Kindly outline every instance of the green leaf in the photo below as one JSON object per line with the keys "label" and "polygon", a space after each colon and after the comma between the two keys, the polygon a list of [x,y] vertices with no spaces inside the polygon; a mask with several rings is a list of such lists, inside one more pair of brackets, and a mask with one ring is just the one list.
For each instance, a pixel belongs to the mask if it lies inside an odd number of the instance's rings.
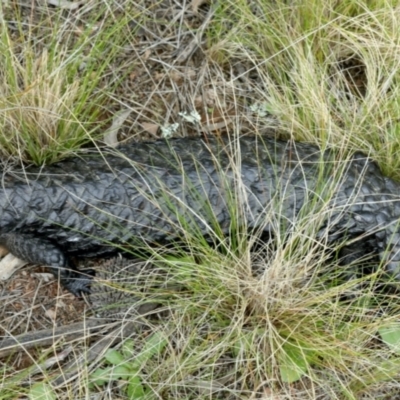
{"label": "green leaf", "polygon": [[129,381],[127,388],[127,394],[130,400],[136,400],[142,398],[146,395],[146,392],[145,388],[142,384],[141,378],[137,375],[132,377]]}
{"label": "green leaf", "polygon": [[113,367],[111,372],[110,377],[111,380],[124,379],[128,379],[139,371],[135,370],[134,370],[123,365]]}
{"label": "green leaf", "polygon": [[381,327],[378,330],[379,333],[384,343],[386,343],[390,349],[396,353],[396,354],[400,354],[400,324],[392,324],[392,325]]}
{"label": "green leaf", "polygon": [[129,368],[123,365],[121,365],[116,367],[112,366],[105,368],[100,368],[94,371],[91,375],[92,383],[100,386],[105,384],[110,381],[117,380],[121,378],[126,379],[130,378],[134,374],[138,372]]}
{"label": "green leaf", "polygon": [[286,343],[282,346],[282,350],[278,357],[279,363],[280,375],[283,382],[288,383],[292,383],[297,381],[308,371],[309,364],[306,358],[306,354],[302,350],[302,349],[290,343]]}
{"label": "green leaf", "polygon": [[167,341],[160,332],[157,332],[151,336],[147,341],[145,345],[140,354],[136,357],[135,364],[136,366],[140,367],[153,356],[160,353],[166,345]]}
{"label": "green leaf", "polygon": [[[246,353],[246,352],[250,350],[254,341],[254,335],[253,331],[248,333],[244,334],[234,342],[231,349],[234,356],[236,357],[242,352]],[[264,332],[261,333],[264,334]]]}
{"label": "green leaf", "polygon": [[56,396],[51,386],[45,383],[41,382],[36,384],[32,386],[28,394],[29,399],[34,400],[56,400]]}
{"label": "green leaf", "polygon": [[105,384],[109,381],[110,373],[112,372],[110,372],[113,367],[110,367],[106,368],[99,368],[94,371],[90,376],[92,383],[100,386]]}
{"label": "green leaf", "polygon": [[127,339],[124,343],[121,348],[121,351],[124,357],[127,358],[131,357],[134,351],[134,341],[131,339]]}
{"label": "green leaf", "polygon": [[109,349],[105,354],[105,358],[110,364],[115,365],[119,365],[125,362],[125,360],[122,354],[116,350],[112,349]]}

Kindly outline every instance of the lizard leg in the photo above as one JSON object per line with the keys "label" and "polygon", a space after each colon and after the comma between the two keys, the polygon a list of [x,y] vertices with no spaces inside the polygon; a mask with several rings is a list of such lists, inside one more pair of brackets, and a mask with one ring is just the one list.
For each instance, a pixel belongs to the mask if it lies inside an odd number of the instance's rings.
{"label": "lizard leg", "polygon": [[51,242],[42,238],[38,238],[33,235],[28,234],[2,233],[0,236],[0,245],[5,247],[15,256],[25,261],[32,263],[46,265],[54,276],[59,279],[62,286],[76,296],[80,297],[82,293],[90,293],[91,271],[79,272],[70,263],[68,259],[61,249]]}

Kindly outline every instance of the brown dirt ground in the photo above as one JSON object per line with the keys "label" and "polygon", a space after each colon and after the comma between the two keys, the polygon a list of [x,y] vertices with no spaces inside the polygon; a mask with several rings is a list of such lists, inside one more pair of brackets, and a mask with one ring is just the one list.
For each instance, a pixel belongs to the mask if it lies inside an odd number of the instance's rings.
{"label": "brown dirt ground", "polygon": [[[107,13],[98,17],[102,5],[94,5],[89,2],[73,11],[45,5],[43,0],[22,2],[9,0],[9,7],[5,8],[4,13],[16,44],[23,40],[32,40],[39,55],[46,46],[46,38],[53,21],[63,20],[68,29],[61,38],[67,48],[77,41],[87,22],[97,18],[98,23],[96,28],[100,29],[104,23],[112,20],[116,23],[127,15],[133,15],[126,27],[127,40],[115,62],[109,65],[100,88],[106,90],[117,80],[121,80],[105,108],[103,118],[107,119],[119,111],[132,110],[119,132],[120,141],[133,137],[138,140],[158,138],[161,134],[160,126],[182,123],[175,135],[222,134],[234,123],[240,122],[248,128],[261,122],[248,110],[247,103],[257,98],[256,88],[262,88],[262,80],[252,71],[250,62],[237,60],[228,64],[213,61],[219,57],[217,48],[208,48],[204,35],[198,34],[206,30],[212,18],[212,10],[208,1],[195,1],[191,2],[167,0],[160,1],[152,0],[134,2],[119,0],[112,1]],[[185,123],[179,113],[195,110],[201,115],[201,124]],[[21,28],[15,23],[16,15],[24,22],[25,37],[21,37]],[[141,14],[140,19],[136,19],[137,9]]]}

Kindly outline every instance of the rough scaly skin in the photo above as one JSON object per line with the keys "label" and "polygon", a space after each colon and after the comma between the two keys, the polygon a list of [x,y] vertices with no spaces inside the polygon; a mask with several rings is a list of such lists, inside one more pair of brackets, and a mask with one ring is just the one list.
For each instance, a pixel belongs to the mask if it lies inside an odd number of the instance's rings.
{"label": "rough scaly skin", "polygon": [[[248,136],[234,139],[228,137],[186,138],[148,143],[133,143],[117,150],[106,150],[100,155],[95,152],[63,161],[44,168],[29,168],[22,171],[3,172],[2,186],[0,190],[0,242],[19,258],[50,266],[55,274],[59,274],[63,286],[77,295],[88,290],[90,279],[79,275],[71,265],[70,256],[77,253],[88,256],[98,254],[108,249],[110,244],[123,244],[133,238],[150,242],[163,242],[176,239],[181,235],[183,227],[204,235],[211,234],[217,223],[222,232],[229,233],[231,225],[232,195],[242,203],[242,213],[234,217],[238,224],[270,232],[275,230],[279,220],[287,232],[295,228],[296,222],[304,210],[317,204],[326,214],[325,222],[318,224],[317,237],[330,243],[344,236],[351,238],[366,234],[365,239],[386,263],[387,270],[396,277],[400,277],[400,238],[398,220],[400,216],[399,185],[382,175],[378,166],[358,153],[345,162],[337,162],[335,154],[329,151],[322,153],[313,145],[282,141],[263,136],[253,137]],[[326,213],[327,203],[331,211]]]}

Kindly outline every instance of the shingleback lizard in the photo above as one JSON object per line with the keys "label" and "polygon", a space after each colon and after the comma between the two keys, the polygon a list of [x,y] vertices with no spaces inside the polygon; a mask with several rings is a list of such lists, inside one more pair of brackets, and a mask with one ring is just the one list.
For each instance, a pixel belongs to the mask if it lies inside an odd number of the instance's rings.
{"label": "shingleback lizard", "polygon": [[322,152],[314,145],[282,141],[262,135],[236,138],[223,137],[185,138],[128,144],[117,149],[110,149],[86,154],[82,157],[74,157],[43,168],[35,167],[9,171],[4,168],[0,193],[0,243],[16,256],[29,262],[48,265],[65,288],[76,295],[89,291],[91,278],[78,272],[70,259],[77,254],[85,256],[96,255],[109,250],[112,245],[123,245],[133,239],[145,242],[166,242],[177,239],[184,228],[208,236],[218,226],[221,232],[229,234],[232,227],[232,198],[241,205],[242,213],[235,213],[236,225],[273,234],[277,221],[281,221],[288,232],[293,229],[305,209],[319,204],[321,210],[329,206],[325,221],[318,225],[316,237],[330,244],[345,237],[350,239],[362,236],[385,264],[388,272],[395,278],[400,278],[399,184],[383,175],[377,165],[365,156],[356,153],[343,162],[333,150]]}

